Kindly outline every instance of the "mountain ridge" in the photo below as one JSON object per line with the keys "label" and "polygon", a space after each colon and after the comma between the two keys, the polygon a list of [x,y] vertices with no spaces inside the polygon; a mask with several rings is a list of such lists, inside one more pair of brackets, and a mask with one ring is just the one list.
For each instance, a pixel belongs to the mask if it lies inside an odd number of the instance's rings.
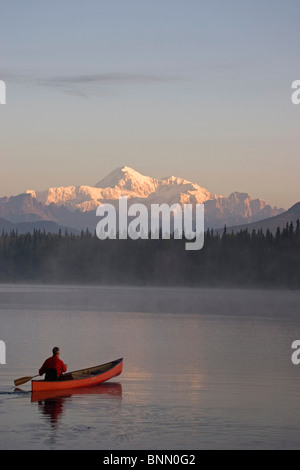
{"label": "mountain ridge", "polygon": [[61,233],[65,233],[66,230],[69,233],[78,234],[78,231],[71,228],[59,225],[52,221],[46,220],[41,220],[30,222],[25,222],[13,223],[4,219],[0,217],[0,233],[9,233],[14,232],[19,234],[19,235],[28,233],[33,234],[35,230],[47,233],[59,233],[61,230]]}
{"label": "mountain ridge", "polygon": [[[26,193],[30,194],[45,205],[49,205],[52,203],[59,205],[64,205],[71,210],[80,209],[78,210],[86,211],[95,209],[104,201],[117,199],[121,196],[126,196],[130,199],[152,199],[158,202],[161,197],[165,203],[166,197],[170,203],[174,202],[185,203],[189,202],[189,199],[195,199],[192,202],[202,203],[217,196],[199,185],[183,178],[172,176],[158,179],[143,175],[128,166],[124,166],[116,169],[92,186],[85,185],[61,187],[52,187],[43,191],[27,190]],[[180,197],[181,193],[186,196]]]}
{"label": "mountain ridge", "polygon": [[95,213],[98,206],[105,203],[113,204],[117,208],[120,196],[126,196],[131,203],[144,203],[149,209],[151,204],[204,204],[205,210],[205,226],[211,228],[219,228],[224,225],[231,226],[254,222],[278,215],[284,212],[284,208],[273,207],[262,199],[253,199],[248,193],[235,191],[227,197],[213,193],[196,183],[180,177],[172,176],[157,178],[146,176],[127,166],[117,168],[101,179],[93,186],[84,185],[55,187],[49,188],[43,191],[28,189],[25,193],[15,196],[0,198],[0,216],[14,223],[39,220],[50,220],[60,225],[67,225],[76,229],[95,229],[98,220]]}
{"label": "mountain ridge", "polygon": [[[255,222],[247,224],[232,226],[227,228],[228,233],[236,234],[242,230],[254,231],[262,230],[265,234],[268,229],[271,233],[275,234],[278,228],[281,230],[285,228],[288,223],[289,226],[292,222],[295,228],[298,219],[300,221],[300,202],[298,202],[282,213],[272,217],[268,218]],[[223,228],[218,229],[215,231],[220,233],[224,230],[224,226]]]}

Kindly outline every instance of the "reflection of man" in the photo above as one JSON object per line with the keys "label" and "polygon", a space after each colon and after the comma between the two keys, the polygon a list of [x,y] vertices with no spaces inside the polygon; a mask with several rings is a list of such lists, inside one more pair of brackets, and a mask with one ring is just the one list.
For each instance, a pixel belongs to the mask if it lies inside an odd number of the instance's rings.
{"label": "reflection of man", "polygon": [[62,415],[64,410],[64,404],[66,400],[66,397],[54,397],[54,398],[42,400],[38,401],[38,407],[41,413],[42,412],[48,418],[52,426],[54,426],[59,423],[58,422],[60,415]]}
{"label": "reflection of man", "polygon": [[63,363],[63,362],[59,357],[60,353],[60,349],[58,347],[54,347],[52,351],[53,355],[47,359],[45,361],[42,366],[39,370],[39,375],[43,375],[45,372],[45,380],[48,381],[53,381],[58,379],[61,377],[62,373],[66,372],[67,368],[67,365]]}

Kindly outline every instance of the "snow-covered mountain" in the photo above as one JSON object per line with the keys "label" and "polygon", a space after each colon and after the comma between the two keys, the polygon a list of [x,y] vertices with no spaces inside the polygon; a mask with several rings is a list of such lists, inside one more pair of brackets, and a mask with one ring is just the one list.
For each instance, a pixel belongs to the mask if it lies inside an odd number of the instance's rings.
{"label": "snow-covered mountain", "polygon": [[64,206],[71,210],[78,209],[82,211],[88,211],[96,209],[102,203],[113,200],[118,200],[120,196],[127,196],[128,199],[143,199],[145,204],[147,199],[149,203],[161,203],[165,202],[172,203],[202,203],[217,196],[198,185],[189,181],[174,176],[158,179],[142,175],[130,167],[124,166],[115,170],[108,175],[93,186],[79,186],[57,187],[38,192],[33,190],[27,190],[26,193],[31,194],[39,202],[48,206],[52,204],[59,206]]}
{"label": "snow-covered mountain", "polygon": [[51,220],[61,225],[67,225],[76,229],[88,228],[94,231],[97,221],[95,210],[101,204],[108,202],[117,205],[120,196],[127,196],[129,203],[141,202],[150,208],[150,204],[197,203],[204,203],[205,209],[205,226],[211,228],[220,228],[225,224],[229,226],[253,222],[278,215],[285,210],[272,207],[261,199],[253,199],[246,193],[234,192],[227,197],[215,194],[195,183],[179,177],[171,176],[158,179],[142,175],[130,167],[124,166],[116,169],[92,186],[78,186],[56,187],[50,188],[43,191],[27,190],[25,194],[0,199],[0,217],[13,222],[41,220]]}
{"label": "snow-covered mountain", "polygon": [[261,199],[252,199],[248,193],[234,192],[227,197],[218,197],[214,199],[208,200],[205,203],[205,209],[207,216],[207,221],[209,221],[209,226],[219,228],[224,226],[224,224],[232,226],[241,224],[254,222],[273,217],[284,212],[284,209],[280,208],[272,207],[263,200]]}

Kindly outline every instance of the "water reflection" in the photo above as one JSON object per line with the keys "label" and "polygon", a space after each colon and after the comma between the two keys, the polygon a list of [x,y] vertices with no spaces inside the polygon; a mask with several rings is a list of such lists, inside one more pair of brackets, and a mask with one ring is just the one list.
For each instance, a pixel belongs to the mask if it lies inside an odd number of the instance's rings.
{"label": "water reflection", "polygon": [[103,395],[103,398],[108,397],[118,399],[122,399],[122,385],[119,383],[108,383],[106,384],[102,384],[98,386],[75,389],[69,389],[57,391],[32,392],[31,401],[33,403],[37,402],[39,411],[42,416],[46,417],[50,424],[54,427],[58,424],[59,418],[63,415],[65,406],[71,398],[75,398],[80,395]]}
{"label": "water reflection", "polygon": [[57,397],[53,398],[49,398],[44,400],[38,401],[38,406],[40,413],[47,417],[52,426],[56,426],[58,422],[60,415],[62,415],[66,398],[67,397]]}

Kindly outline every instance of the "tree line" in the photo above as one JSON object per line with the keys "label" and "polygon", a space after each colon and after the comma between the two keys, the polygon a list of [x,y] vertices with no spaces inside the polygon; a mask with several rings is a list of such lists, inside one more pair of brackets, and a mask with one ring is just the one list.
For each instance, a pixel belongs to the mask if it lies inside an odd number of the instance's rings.
{"label": "tree line", "polygon": [[68,232],[55,234],[37,230],[30,234],[19,234],[15,231],[3,232],[0,236],[0,283],[27,282],[64,284],[121,285],[191,286],[245,286],[300,289],[300,224],[298,220],[295,226],[291,223],[282,229],[278,228],[274,235],[269,229],[265,233],[261,230],[255,231],[241,230],[237,233],[229,233],[225,226],[222,233],[216,233],[212,230],[206,230],[204,246],[200,251],[185,251],[185,239],[161,239],[133,240],[129,239],[101,240],[94,234],[84,231],[77,235]]}

